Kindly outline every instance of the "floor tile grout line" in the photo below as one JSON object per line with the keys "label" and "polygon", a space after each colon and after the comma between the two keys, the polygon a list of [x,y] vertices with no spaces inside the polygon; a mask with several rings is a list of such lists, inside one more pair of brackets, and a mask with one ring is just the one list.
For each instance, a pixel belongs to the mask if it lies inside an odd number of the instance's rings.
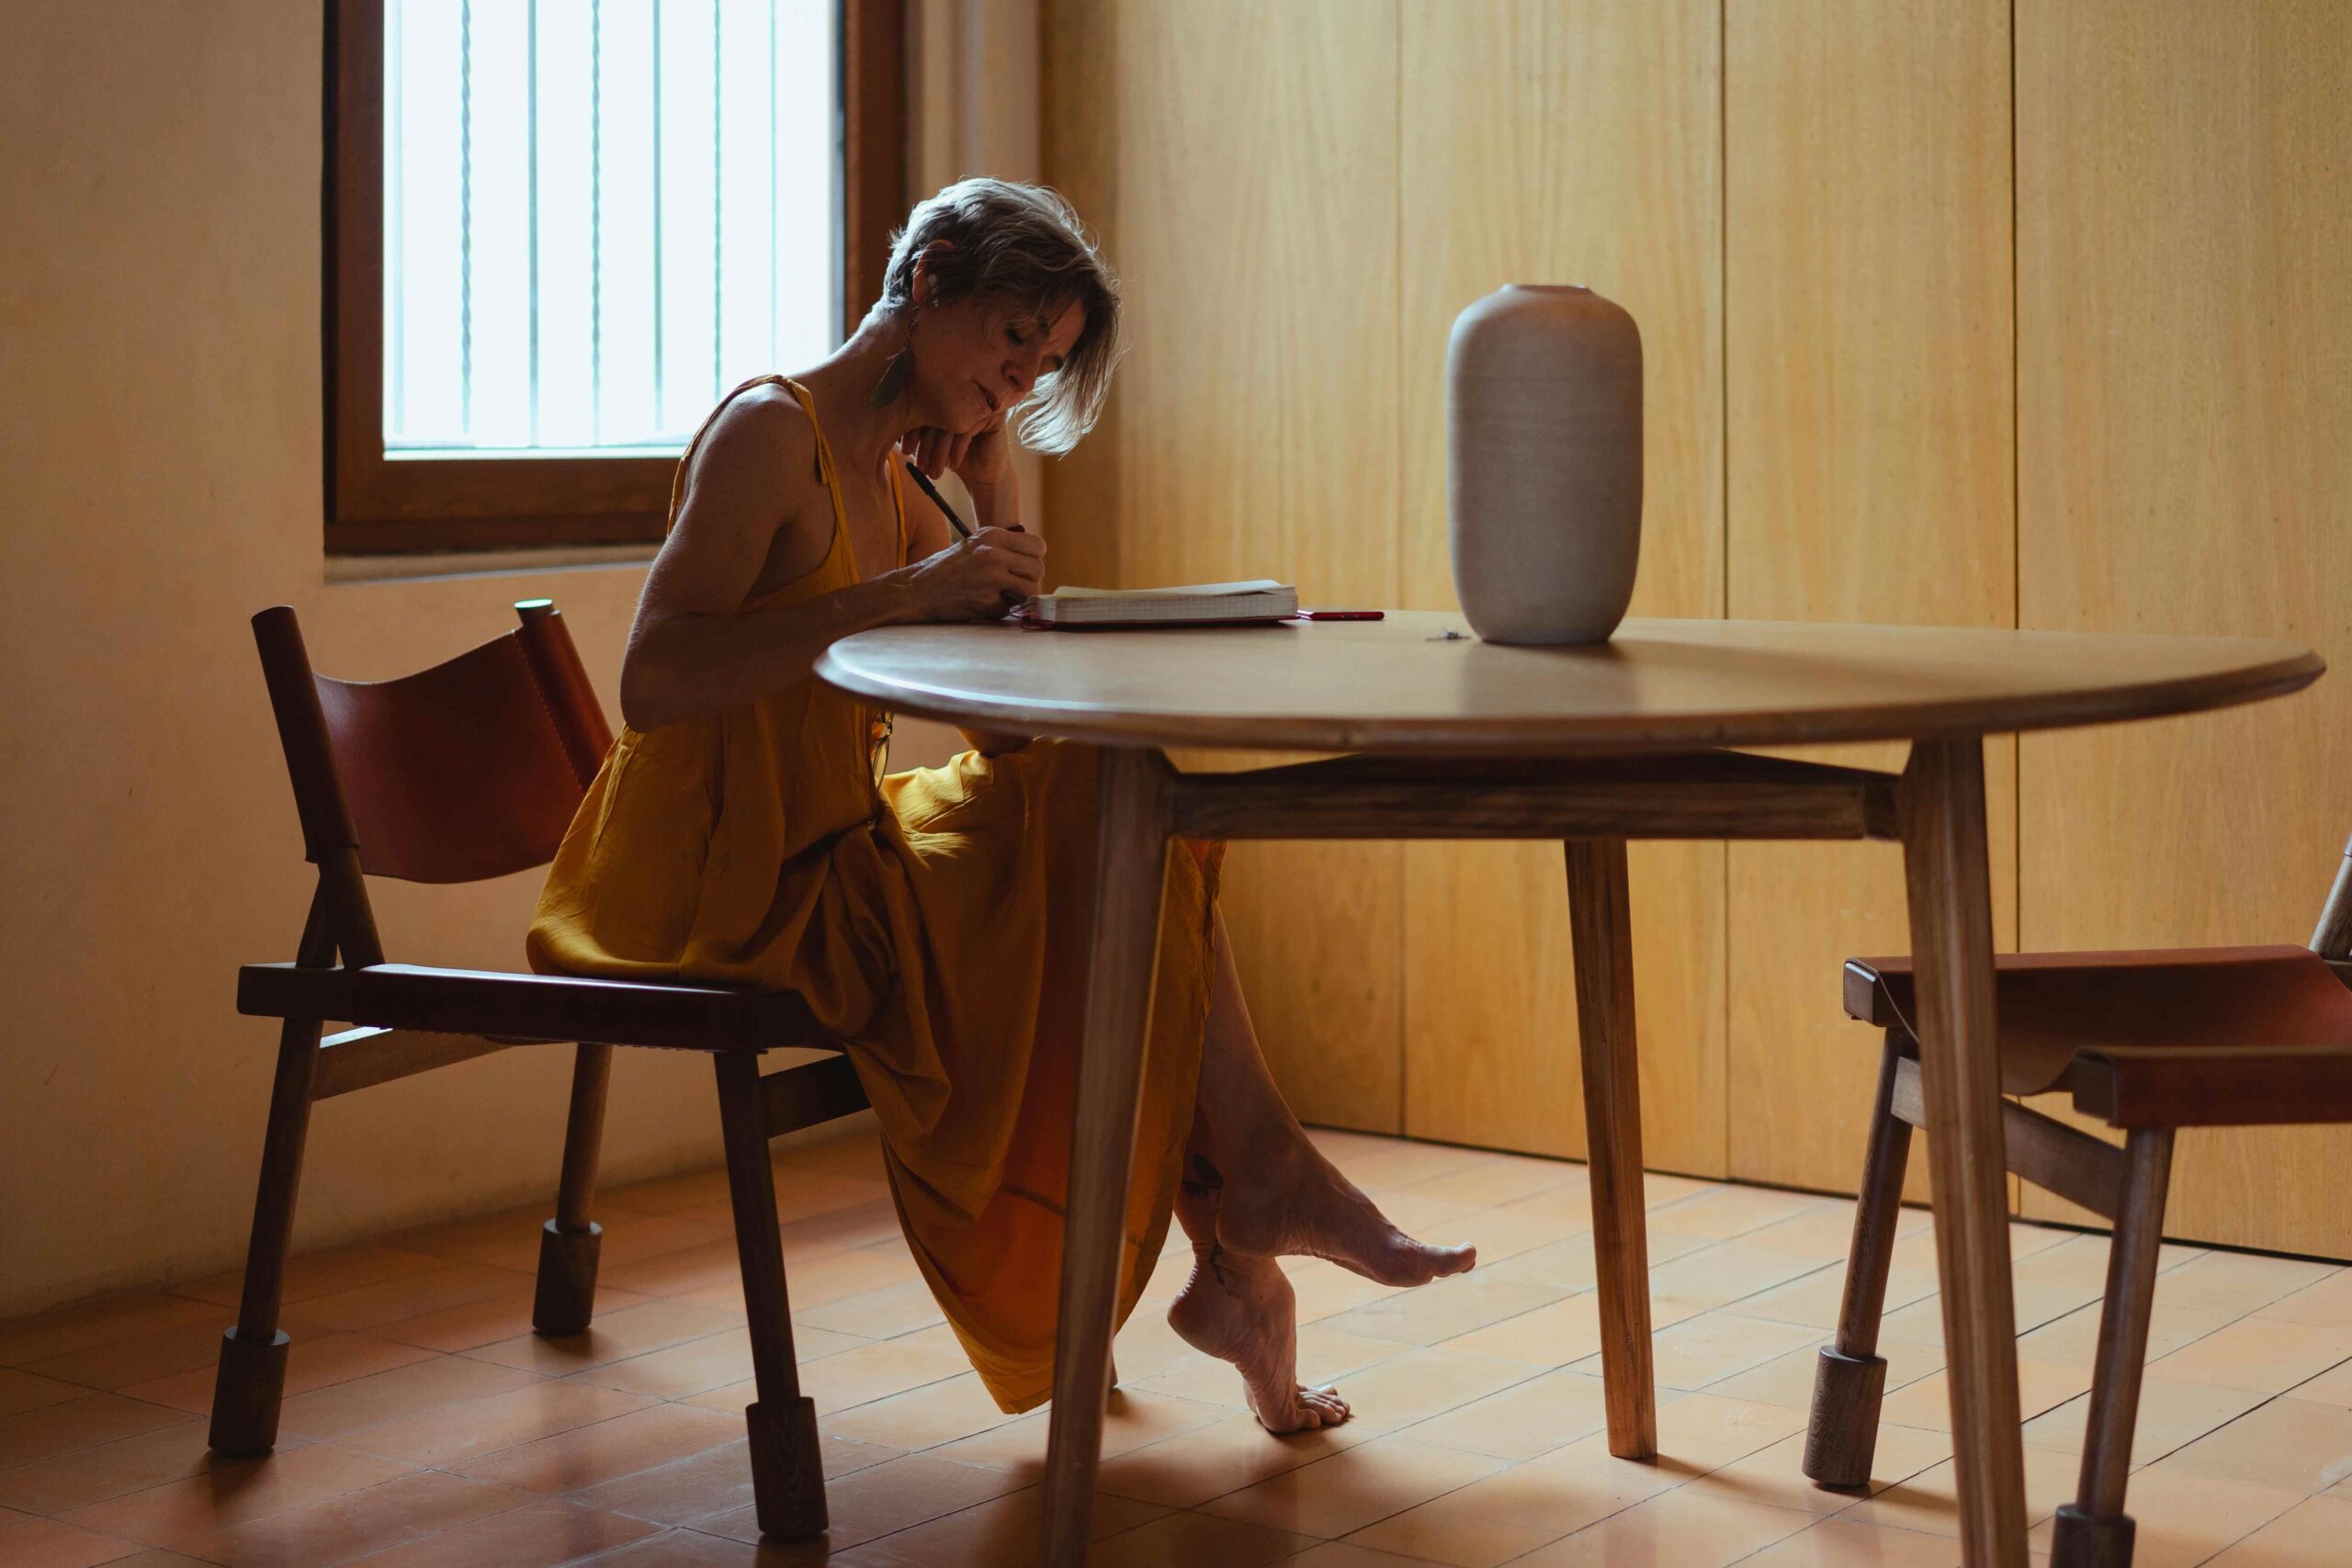
{"label": "floor tile grout line", "polygon": [[[1632,1509],[1670,1495],[1689,1484],[1687,1481],[1667,1490],[1635,1501],[1626,1506],[1506,1561],[1499,1568],[1512,1568],[1513,1564],[1524,1562],[1538,1552],[1547,1551],[1561,1541],[1600,1529],[1609,1521]],[[1813,1529],[1829,1516],[1811,1515],[1804,1510],[1786,1507],[1776,1504],[1757,1503],[1753,1506],[1805,1517],[1809,1523],[1758,1548],[1758,1552],[1768,1551]],[[1751,1553],[1736,1560],[1725,1568],[1736,1568],[1736,1563],[1748,1561],[1757,1553]]]}
{"label": "floor tile grout line", "polygon": [[[1904,1536],[1916,1536],[1937,1540],[1956,1540],[1956,1537],[1945,1537],[1930,1531],[1916,1530],[1905,1527],[1878,1523],[1873,1520],[1844,1519],[1845,1509],[1829,1514],[1817,1516],[1814,1523],[1796,1534],[1801,1535],[1834,1520],[1839,1520],[1856,1528],[1888,1531]],[[1737,1559],[1724,1568],[1737,1568],[1758,1561],[1795,1537],[1783,1537]]]}
{"label": "floor tile grout line", "polygon": [[2196,1568],[2204,1568],[2281,1518],[2315,1496],[2325,1494],[2312,1494],[2269,1518],[2262,1521],[2222,1546],[2210,1555],[2199,1560]]}
{"label": "floor tile grout line", "polygon": [[[2177,1445],[2163,1453],[2142,1463],[2135,1463],[2131,1468],[2133,1474],[2160,1463],[2165,1460],[2256,1415],[2277,1402],[2292,1397],[2291,1388],[2266,1394],[2251,1406],[2186,1442]],[[2301,1387],[2339,1366],[2345,1365],[2346,1361],[2338,1361],[2327,1369],[2297,1383],[2294,1387]],[[2328,1488],[2324,1486],[2321,1490],[2306,1495],[2320,1495]],[[2256,1390],[2234,1390],[2243,1393],[2262,1393]],[[2321,1402],[2305,1401],[2313,1404]]]}

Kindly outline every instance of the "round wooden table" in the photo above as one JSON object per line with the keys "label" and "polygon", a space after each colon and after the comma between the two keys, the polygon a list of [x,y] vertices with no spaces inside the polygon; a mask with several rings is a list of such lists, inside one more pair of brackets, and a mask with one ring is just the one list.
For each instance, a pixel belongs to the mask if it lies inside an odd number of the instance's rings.
{"label": "round wooden table", "polygon": [[[894,627],[837,642],[816,667],[828,683],[901,713],[1101,746],[1101,843],[1070,1177],[1048,1472],[1048,1561],[1072,1568],[1082,1562],[1108,1381],[1117,1266],[1165,856],[1170,838],[1558,838],[1566,843],[1611,1451],[1646,1460],[1656,1450],[1625,852],[1629,838],[1898,840],[1905,861],[1963,1554],[1971,1567],[2024,1568],[2026,1530],[1998,1075],[1981,738],[1985,734],[2115,722],[2256,701],[2301,689],[2324,671],[2318,657],[2292,645],[2241,638],[1713,621],[1629,620],[1608,645],[1530,649],[1478,642],[1457,615],[1395,611],[1380,623],[1295,623],[1248,628],[1043,632],[1001,624]],[[1871,739],[1913,742],[1901,775],[1747,755],[1722,747]],[[1180,773],[1160,750],[1171,746],[1358,753],[1238,773]]]}

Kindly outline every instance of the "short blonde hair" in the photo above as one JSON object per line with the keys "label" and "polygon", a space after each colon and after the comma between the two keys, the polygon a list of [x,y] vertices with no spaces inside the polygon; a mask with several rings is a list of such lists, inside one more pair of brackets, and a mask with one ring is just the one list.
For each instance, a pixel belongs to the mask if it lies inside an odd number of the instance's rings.
{"label": "short blonde hair", "polygon": [[943,303],[976,297],[1051,321],[1068,304],[1079,305],[1085,320],[1061,367],[1042,377],[1014,411],[1016,436],[1031,449],[1059,454],[1069,450],[1097,422],[1120,351],[1119,286],[1115,276],[1069,202],[1047,186],[975,177],[947,186],[916,206],[894,239],[878,306],[892,309],[911,300],[916,262],[932,244],[945,240],[952,248],[932,256],[926,271]]}

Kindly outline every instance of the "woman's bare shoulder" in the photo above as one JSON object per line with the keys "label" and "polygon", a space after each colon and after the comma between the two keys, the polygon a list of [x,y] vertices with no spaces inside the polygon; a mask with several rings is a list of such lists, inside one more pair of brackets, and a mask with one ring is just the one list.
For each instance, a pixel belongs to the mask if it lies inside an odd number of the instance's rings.
{"label": "woman's bare shoulder", "polygon": [[742,484],[768,496],[794,497],[809,487],[822,484],[817,467],[817,433],[812,423],[788,388],[767,382],[739,392],[719,410],[695,451],[686,474],[690,489],[704,484],[731,490]]}
{"label": "woman's bare shoulder", "polygon": [[647,583],[648,601],[707,614],[733,609],[779,569],[789,571],[798,559],[830,540],[830,514],[817,465],[817,430],[787,389],[771,384],[741,390],[718,411],[686,464],[677,515]]}

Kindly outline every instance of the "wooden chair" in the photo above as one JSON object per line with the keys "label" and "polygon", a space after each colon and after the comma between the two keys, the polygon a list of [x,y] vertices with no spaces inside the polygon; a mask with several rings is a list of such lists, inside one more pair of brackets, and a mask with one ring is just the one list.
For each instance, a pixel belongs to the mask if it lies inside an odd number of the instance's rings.
{"label": "wooden chair", "polygon": [[[2126,1134],[2121,1148],[2018,1104],[2004,1107],[2007,1165],[2019,1176],[2115,1223],[2076,1498],[2056,1514],[2052,1568],[2129,1568],[2135,1527],[2123,1509],[2176,1128],[2352,1122],[2352,849],[2349,845],[2311,945],[1997,955],[1995,998],[2005,1095],[2070,1091],[2076,1110]],[[1883,1053],[1836,1340],[1821,1351],[1802,1469],[1825,1487],[1861,1487],[1869,1482],[1886,1367],[1876,1349],[1912,1127],[1924,1125],[1911,962],[1907,959],[1850,959],[1844,969],[1846,1011],[1885,1031]]]}
{"label": "wooden chair", "polygon": [[[778,1047],[841,1048],[817,1032],[800,998],[788,993],[421,967],[385,961],[364,880],[372,874],[425,883],[476,882],[548,863],[610,744],[610,732],[561,619],[548,600],[518,603],[519,627],[447,663],[390,682],[355,684],[313,674],[291,608],[266,609],[253,622],[305,842],[319,878],[294,963],[245,965],[239,973],[239,1011],[284,1020],[237,1325],[223,1338],[209,1441],[221,1454],[266,1453],[276,1442],[289,1337],[277,1326],[311,1106],[316,1101],[522,1043],[577,1044],[557,1212],[543,1228],[532,1324],[543,1336],[581,1333],[591,1322],[601,1230],[590,1215],[613,1046],[699,1050],[712,1055],[758,1394],[746,1412],[758,1519],[763,1533],[792,1538],[823,1531],[827,1519],[813,1404],[797,1388],[768,1139],[861,1109],[867,1103],[845,1055],[762,1077],[759,1054]],[[324,1020],[356,1026],[321,1039]]]}

